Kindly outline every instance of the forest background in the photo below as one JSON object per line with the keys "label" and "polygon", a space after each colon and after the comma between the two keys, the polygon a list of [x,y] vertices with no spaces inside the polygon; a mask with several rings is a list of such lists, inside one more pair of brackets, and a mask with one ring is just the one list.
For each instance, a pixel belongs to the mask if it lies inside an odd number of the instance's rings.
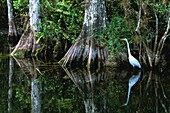
{"label": "forest background", "polygon": [[[96,0],[97,3],[101,3],[104,1],[106,8],[107,19],[106,26],[104,29],[94,33],[93,36],[98,49],[94,49],[91,53],[89,48],[89,55],[83,54],[82,50],[86,52],[86,47],[82,46],[83,41],[80,47],[82,55],[75,57],[76,52],[71,55],[74,57],[64,57],[72,45],[76,43],[77,39],[82,31],[85,12],[86,4],[93,3],[92,0],[41,0],[39,4],[40,5],[38,11],[40,20],[37,25],[38,25],[39,29],[35,31],[36,42],[37,46],[34,55],[39,56],[42,58],[46,57],[47,59],[59,61],[64,65],[69,64],[75,64],[74,62],[80,57],[81,60],[77,61],[86,64],[95,64],[101,61],[102,63],[98,64],[107,65],[118,65],[123,61],[127,61],[127,52],[125,43],[121,42],[119,38],[126,38],[129,40],[132,53],[143,65],[151,68],[157,66],[167,66],[170,62],[169,55],[170,57],[170,38],[169,40],[170,32],[170,5],[168,0],[135,0],[137,1],[129,0]],[[10,25],[8,21],[9,11],[8,13],[9,6],[8,2],[11,3],[14,22],[16,27],[16,36],[15,32],[11,35],[8,31],[8,40],[12,48],[17,47],[15,46],[21,37],[25,36],[26,38],[30,36],[29,25],[30,14],[29,10],[31,1],[25,0],[0,0],[0,29],[2,30],[9,27]],[[15,56],[23,57],[27,57],[32,54],[28,48],[23,53],[23,50],[15,51]],[[89,56],[86,58],[84,58],[83,55]],[[78,47],[74,50],[78,51]],[[91,62],[89,63],[89,57]],[[68,62],[69,59],[72,62]],[[101,55],[101,58],[98,57]],[[90,42],[86,45],[90,44]]]}

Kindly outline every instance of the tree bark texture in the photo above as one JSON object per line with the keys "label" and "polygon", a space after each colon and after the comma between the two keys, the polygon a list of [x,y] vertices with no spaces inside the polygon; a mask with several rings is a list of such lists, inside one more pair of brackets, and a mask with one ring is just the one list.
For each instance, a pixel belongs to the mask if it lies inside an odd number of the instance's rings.
{"label": "tree bark texture", "polygon": [[29,9],[30,23],[30,27],[33,32],[34,32],[40,28],[38,28],[38,24],[40,21],[39,14],[38,10],[39,12],[40,2],[39,0],[29,0]]}
{"label": "tree bark texture", "polygon": [[[78,64],[82,65],[84,63],[88,65],[86,66],[91,66],[89,65],[94,64],[95,61],[97,61],[99,68],[101,64],[104,64],[107,56],[107,51],[105,47],[101,47],[100,42],[96,40],[95,34],[98,33],[103,30],[106,26],[107,20],[106,11],[105,0],[85,0],[85,13],[83,25],[82,30],[80,34],[75,43],[71,47],[65,55],[60,61],[59,63],[60,63],[64,66],[66,66],[67,63],[73,65]],[[74,61],[74,64],[73,63]]]}
{"label": "tree bark texture", "polygon": [[9,43],[13,43],[17,37],[17,32],[14,19],[13,10],[13,4],[12,6],[13,2],[12,0],[7,0],[8,12],[8,24],[9,28],[8,35],[8,39]]}
{"label": "tree bark texture", "polygon": [[83,27],[82,31],[83,31],[81,35],[79,36],[87,37],[91,37],[94,33],[96,30],[100,30],[106,27],[106,22],[107,20],[106,13],[105,0],[85,0],[86,5],[85,8],[85,14],[84,18]]}
{"label": "tree bark texture", "polygon": [[40,22],[39,13],[40,1],[38,0],[30,0],[29,3],[30,8],[29,6],[30,21],[30,28],[33,33],[33,37],[34,37],[32,41],[33,44],[32,49],[32,50],[33,55],[36,51],[36,40],[35,33],[38,29],[39,31],[38,24]]}
{"label": "tree bark texture", "polygon": [[29,11],[30,21],[28,23],[26,28],[19,41],[15,48],[11,54],[12,55],[13,55],[18,51],[22,51],[21,57],[22,56],[24,55],[24,57],[27,52],[29,56],[30,53],[31,54],[35,54],[36,50],[36,39],[35,32],[39,29],[38,26],[38,22],[40,21],[39,17],[39,13],[38,12],[40,3],[39,0],[29,0]]}

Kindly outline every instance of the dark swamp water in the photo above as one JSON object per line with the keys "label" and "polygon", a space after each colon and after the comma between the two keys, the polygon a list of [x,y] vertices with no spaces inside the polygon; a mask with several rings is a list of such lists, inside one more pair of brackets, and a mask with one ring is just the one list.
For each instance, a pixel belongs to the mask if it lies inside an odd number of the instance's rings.
{"label": "dark swamp water", "polygon": [[56,63],[50,62],[44,62],[35,58],[22,59],[18,59],[11,57],[5,55],[9,53],[3,49],[9,45],[2,43],[0,50],[0,113],[67,113],[170,113],[170,69],[166,69],[161,71],[156,72],[152,71],[144,71],[144,70],[132,72],[128,69],[117,68],[108,68],[101,70],[96,70],[88,71],[85,69],[76,69],[72,70],[63,68]]}

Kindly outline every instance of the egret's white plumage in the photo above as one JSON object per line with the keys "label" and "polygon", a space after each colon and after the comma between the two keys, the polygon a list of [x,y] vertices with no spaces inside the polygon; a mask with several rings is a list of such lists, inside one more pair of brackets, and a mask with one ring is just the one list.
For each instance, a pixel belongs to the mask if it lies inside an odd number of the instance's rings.
{"label": "egret's white plumage", "polygon": [[141,66],[138,60],[131,55],[129,44],[127,39],[125,38],[124,38],[120,40],[125,40],[127,44],[128,52],[128,59],[130,63],[133,67],[136,67],[141,68]]}

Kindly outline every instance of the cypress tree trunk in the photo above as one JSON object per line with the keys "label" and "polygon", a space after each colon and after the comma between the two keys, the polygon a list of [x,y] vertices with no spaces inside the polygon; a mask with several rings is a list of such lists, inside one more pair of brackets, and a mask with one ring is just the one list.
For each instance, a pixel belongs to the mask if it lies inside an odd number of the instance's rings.
{"label": "cypress tree trunk", "polygon": [[86,65],[89,67],[97,62],[99,67],[104,64],[105,64],[106,56],[107,56],[107,52],[106,48],[101,46],[99,41],[96,40],[95,33],[98,32],[102,31],[106,26],[107,21],[106,12],[105,0],[85,0],[85,13],[83,25],[82,30],[74,45],[71,46],[71,47],[65,55],[65,56],[58,62],[64,66],[68,65],[66,64],[73,65]]}
{"label": "cypress tree trunk", "polygon": [[29,13],[30,21],[29,21],[25,30],[21,37],[21,38],[15,48],[11,54],[11,55],[22,56],[28,55],[35,54],[36,48],[36,41],[35,32],[39,29],[38,26],[38,22],[40,21],[39,17],[39,13],[38,12],[40,3],[39,0],[29,0]]}
{"label": "cypress tree trunk", "polygon": [[17,36],[17,32],[14,19],[13,10],[13,4],[12,6],[13,2],[12,0],[7,0],[8,12],[8,24],[9,28],[8,31],[9,29],[8,34],[8,38],[9,44],[13,44],[16,40]]}
{"label": "cypress tree trunk", "polygon": [[39,12],[40,2],[39,0],[30,0],[29,3],[30,8],[29,6],[30,21],[30,28],[33,34],[32,37],[33,37],[32,44],[33,44],[32,47],[32,53],[34,54],[36,50],[36,40],[35,33],[38,29],[39,31],[38,24],[40,21],[39,14],[38,10]]}

